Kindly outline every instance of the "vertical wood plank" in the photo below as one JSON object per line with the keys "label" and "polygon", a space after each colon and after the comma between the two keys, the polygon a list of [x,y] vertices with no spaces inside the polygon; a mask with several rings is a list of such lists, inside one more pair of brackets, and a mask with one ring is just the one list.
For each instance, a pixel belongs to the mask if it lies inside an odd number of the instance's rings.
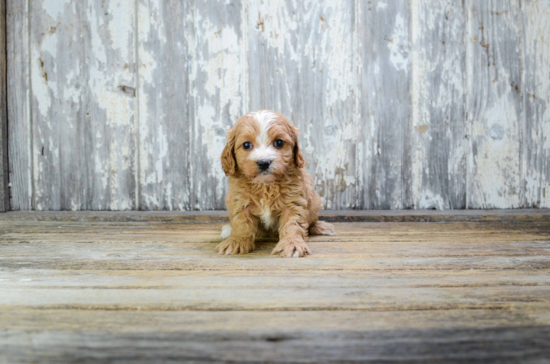
{"label": "vertical wood plank", "polygon": [[10,209],[9,202],[9,172],[8,161],[8,129],[7,124],[8,120],[7,109],[7,67],[6,32],[7,28],[6,23],[6,0],[0,2],[0,212],[5,212]]}
{"label": "vertical wood plank", "polygon": [[413,126],[411,138],[413,158],[412,165],[414,207],[420,209],[463,209],[466,205],[466,161],[468,144],[465,105],[465,44],[466,18],[463,3],[459,1],[447,0],[430,1],[426,0],[412,0],[412,10],[413,53],[412,88]]}
{"label": "vertical wood plank", "polygon": [[[245,88],[245,73],[246,63],[243,30],[245,26],[243,17],[244,9],[240,0],[221,1],[194,0],[190,2],[186,14],[189,48],[189,121],[191,130],[190,153],[191,209],[208,210],[225,208],[225,195],[227,191],[227,180],[221,167],[220,157],[226,141],[226,132],[238,118],[248,111]],[[257,75],[258,82],[261,76]]]}
{"label": "vertical wood plank", "polygon": [[8,66],[7,71],[8,83],[7,87],[8,105],[9,166],[10,172],[9,179],[12,187],[10,204],[12,210],[32,210],[32,159],[31,150],[32,132],[30,114],[30,103],[29,48],[29,22],[28,1],[14,0],[7,0],[7,50]]}
{"label": "vertical wood plank", "polygon": [[362,22],[361,38],[363,53],[361,94],[362,98],[362,127],[359,142],[361,152],[359,158],[365,166],[362,181],[361,207],[368,209],[399,209],[412,207],[411,184],[411,158],[409,137],[411,133],[411,82],[410,1],[399,0],[384,2],[361,2]]}
{"label": "vertical wood plank", "polygon": [[36,210],[125,210],[134,208],[134,169],[133,91],[135,87],[133,76],[134,61],[134,4],[121,0],[90,0],[82,2],[44,0],[31,2],[31,77],[32,93],[34,202]]}
{"label": "vertical wood plank", "polygon": [[[135,188],[136,184],[135,175],[136,162],[135,157],[136,141],[134,122],[136,105],[135,98],[136,94],[135,29],[135,2],[126,0],[85,0],[81,27],[84,31],[83,65],[85,70],[84,91],[81,100],[85,111],[77,123],[83,123],[80,127],[83,131],[81,135],[85,153],[82,157],[83,165],[80,165],[80,173],[88,178],[80,183],[80,188],[84,190],[84,199],[74,208],[92,210],[130,210],[135,208],[136,201]],[[66,173],[64,178],[70,179]],[[70,207],[66,201],[66,208]]]}
{"label": "vertical wood plank", "polygon": [[248,13],[249,35],[249,82],[251,109],[273,109],[282,113],[301,130],[300,140],[302,151],[308,163],[306,167],[316,182],[316,189],[323,199],[325,208],[340,209],[357,207],[356,143],[357,137],[357,110],[356,99],[358,83],[357,72],[355,1],[295,2],[273,1],[258,1],[251,4]]}
{"label": "vertical wood plank", "polygon": [[355,98],[357,88],[355,54],[355,6],[353,1],[336,2],[332,1],[298,3],[276,1],[272,2],[258,2],[251,4],[248,14],[250,55],[249,85],[251,100],[251,109],[273,109],[282,112],[301,130],[300,138],[302,151],[308,163],[306,167],[316,182],[316,189],[324,200],[324,208],[348,208],[356,206],[356,169],[355,148],[356,132],[355,115],[356,111]]}
{"label": "vertical wood plank", "polygon": [[468,208],[517,208],[522,206],[522,168],[521,163],[523,122],[522,117],[522,21],[519,0],[495,0],[485,2],[469,1],[469,40],[467,49],[468,87],[469,91],[467,105],[469,117],[471,140],[471,149],[469,165],[469,187]]}
{"label": "vertical wood plank", "polygon": [[33,137],[31,149],[33,165],[34,208],[38,210],[52,210],[71,209],[73,201],[79,207],[84,198],[84,191],[79,182],[88,177],[80,174],[80,166],[84,163],[81,149],[75,150],[74,145],[76,141],[82,147],[83,123],[79,122],[82,118],[82,89],[84,81],[80,68],[84,61],[82,57],[83,48],[80,4],[66,0],[57,2],[45,1],[30,1],[30,11],[31,73],[31,116],[33,124]]}
{"label": "vertical wood plank", "polygon": [[525,101],[525,132],[524,136],[525,154],[525,207],[550,208],[550,61],[550,2],[546,1],[528,0],[522,3],[524,29],[525,49],[524,61],[525,65],[524,97]]}
{"label": "vertical wood plank", "polygon": [[138,42],[139,74],[139,159],[140,163],[139,180],[139,208],[143,210],[189,210],[191,193],[189,180],[190,162],[194,154],[190,146],[190,134],[192,126],[188,114],[188,78],[187,25],[185,2],[164,0],[138,0]]}

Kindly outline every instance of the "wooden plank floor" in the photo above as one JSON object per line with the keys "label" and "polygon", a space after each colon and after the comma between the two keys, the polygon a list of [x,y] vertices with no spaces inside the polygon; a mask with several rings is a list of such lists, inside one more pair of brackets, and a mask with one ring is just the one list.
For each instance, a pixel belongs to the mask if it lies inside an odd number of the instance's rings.
{"label": "wooden plank floor", "polygon": [[339,236],[310,238],[313,255],[304,259],[283,259],[269,255],[276,241],[260,241],[255,252],[245,256],[218,256],[214,250],[225,217],[221,214],[193,216],[178,214],[84,214],[65,213],[51,214],[11,213],[0,215],[0,363],[72,363],[259,362],[413,362],[550,363],[550,213],[538,211],[476,214],[458,213],[432,223],[434,213],[371,214],[327,214],[329,219],[355,221],[336,223]]}

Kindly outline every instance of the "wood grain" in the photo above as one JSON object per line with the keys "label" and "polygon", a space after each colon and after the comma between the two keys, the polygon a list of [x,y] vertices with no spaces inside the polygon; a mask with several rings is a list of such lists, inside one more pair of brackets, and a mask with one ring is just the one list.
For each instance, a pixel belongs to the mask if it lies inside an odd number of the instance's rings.
{"label": "wood grain", "polygon": [[43,1],[23,2],[7,0],[8,116],[11,209],[20,210],[223,210],[227,184],[219,162],[227,131],[239,116],[252,109],[269,108],[282,112],[301,129],[300,143],[326,209],[459,209],[549,207],[548,127],[547,24],[548,3],[544,1],[495,0],[487,3],[411,0],[388,2],[333,1],[315,2],[233,0],[226,2],[192,1],[179,4],[171,0],[88,0],[80,3]]}
{"label": "wood grain", "polygon": [[362,139],[357,134],[358,127],[357,106],[357,40],[355,20],[355,3],[351,1],[304,2],[260,1],[250,3],[248,10],[249,68],[249,93],[251,110],[272,109],[279,111],[301,130],[300,138],[301,148],[308,163],[306,167],[316,182],[316,189],[324,201],[324,207],[331,209],[355,208],[357,180],[356,169],[356,143]]}
{"label": "wood grain", "polygon": [[173,221],[109,222],[47,220],[35,221],[24,219],[0,219],[0,362],[96,362],[205,361],[268,362],[279,361],[324,362],[328,361],[393,362],[543,362],[548,355],[547,338],[550,333],[550,230],[548,221],[428,223],[336,223],[337,236],[315,236],[309,240],[314,255],[303,259],[283,259],[269,255],[276,240],[259,240],[256,252],[245,256],[220,256],[214,250],[223,223],[178,223]]}
{"label": "wood grain", "polygon": [[224,209],[227,190],[227,180],[221,166],[220,157],[226,142],[226,131],[243,115],[248,112],[249,107],[245,87],[246,78],[245,9],[241,0],[219,1],[196,0],[191,2],[186,17],[188,21],[189,43],[189,116],[186,127],[192,134],[188,152],[190,160],[190,199],[191,209],[202,210]]}
{"label": "wood grain", "polygon": [[550,296],[548,286],[525,287],[512,285],[495,287],[474,287],[448,288],[444,287],[386,288],[356,287],[350,288],[326,287],[322,289],[270,288],[264,289],[257,287],[247,289],[233,287],[204,289],[166,288],[145,289],[135,288],[119,289],[112,287],[107,289],[99,288],[43,288],[33,289],[3,288],[3,293],[0,299],[0,309],[20,309],[24,308],[49,309],[115,310],[120,311],[273,311],[323,311],[327,310],[358,311],[391,311],[428,310],[436,306],[438,310],[461,309],[519,309],[524,310],[539,309],[550,310]]}
{"label": "wood grain", "polygon": [[413,207],[412,202],[411,149],[407,141],[412,132],[411,125],[411,24],[410,1],[400,0],[384,3],[361,2],[360,39],[362,47],[361,120],[362,120],[358,148],[358,159],[363,168],[361,174],[362,184],[360,190],[362,197],[360,207],[368,209],[400,209]]}
{"label": "wood grain", "polygon": [[[85,192],[80,183],[87,175],[82,175],[80,166],[84,164],[82,148],[76,149],[70,144],[62,141],[77,141],[81,145],[84,132],[82,122],[84,108],[81,91],[85,81],[80,69],[82,58],[84,33],[81,24],[83,13],[82,5],[65,1],[59,2],[57,7],[49,2],[39,1],[30,3],[29,15],[30,21],[30,71],[32,135],[31,150],[33,161],[33,205],[35,210],[60,210],[71,209],[71,200],[77,208],[84,199]],[[64,72],[55,72],[60,66]]]}
{"label": "wood grain", "polygon": [[508,1],[469,2],[468,9],[470,15],[467,54],[468,82],[467,89],[471,90],[467,98],[468,121],[470,125],[470,136],[471,148],[469,156],[469,193],[467,206],[471,208],[515,208],[523,206],[522,169],[523,117],[522,40],[522,22],[520,2],[515,0]]}
{"label": "wood grain", "polygon": [[[484,363],[520,362],[529,363],[544,362],[549,353],[545,341],[549,333],[547,312],[535,312],[480,310],[466,311],[348,312],[321,311],[317,312],[126,312],[66,310],[19,310],[10,312],[0,311],[0,325],[5,328],[0,335],[0,359],[27,362],[35,360],[46,363],[89,362],[130,362],[147,363],[152,361],[225,362],[302,362],[307,363],[351,361],[368,362],[434,362],[457,363],[466,361]],[[51,327],[53,332],[46,333],[36,327]],[[162,326],[162,332],[150,330]]]}
{"label": "wood grain", "polygon": [[138,73],[139,81],[138,98],[139,170],[138,185],[139,204],[136,209],[149,210],[190,210],[190,179],[191,151],[190,147],[191,129],[189,124],[188,99],[189,88],[188,73],[188,30],[185,26],[189,20],[186,13],[187,6],[182,2],[151,0],[138,1],[138,43],[137,56],[139,64]]}
{"label": "wood grain", "polygon": [[8,146],[8,132],[7,89],[7,23],[6,25],[7,17],[6,1],[1,1],[0,4],[0,212],[10,211],[9,182]]}
{"label": "wood grain", "polygon": [[412,56],[413,60],[412,81],[412,105],[413,111],[412,124],[413,128],[409,141],[412,145],[410,149],[413,154],[412,163],[413,207],[421,209],[435,208],[439,210],[462,209],[466,207],[466,158],[468,154],[468,129],[465,116],[465,37],[467,18],[463,3],[449,0],[434,1],[414,0],[412,4]]}
{"label": "wood grain", "polygon": [[550,123],[548,118],[550,107],[550,67],[546,60],[550,55],[550,46],[548,42],[550,38],[550,3],[542,1],[525,1],[522,5],[524,33],[524,47],[525,51],[524,58],[524,121],[524,152],[525,174],[523,182],[525,187],[525,206],[550,207]]}
{"label": "wood grain", "polygon": [[33,210],[32,199],[33,180],[32,175],[33,164],[31,151],[32,139],[32,130],[30,108],[30,80],[29,35],[29,1],[9,0],[6,2],[8,15],[7,24],[7,46],[8,104],[9,166],[10,172],[9,181],[12,185],[11,192],[10,206],[12,210]]}
{"label": "wood grain", "polygon": [[[81,96],[83,109],[76,128],[81,130],[82,150],[81,164],[71,174],[82,173],[81,177],[75,175],[73,196],[80,192],[85,193],[81,201],[69,204],[61,209],[82,210],[136,210],[136,180],[135,176],[136,162],[135,158],[136,138],[135,117],[137,106],[135,99],[135,91],[137,87],[135,51],[135,20],[136,16],[134,3],[126,0],[88,0],[83,3],[83,17],[79,26],[84,29],[82,63],[86,65],[84,73],[84,82]],[[70,182],[71,178],[63,177]]]}
{"label": "wood grain", "polygon": [[73,270],[180,270],[184,271],[209,270],[221,271],[229,269],[258,271],[267,270],[283,271],[332,270],[355,271],[415,271],[419,270],[438,271],[443,269],[466,270],[509,269],[549,269],[547,242],[550,238],[548,223],[460,223],[438,224],[412,223],[372,223],[336,224],[339,236],[329,237],[316,236],[309,239],[314,255],[312,259],[292,260],[276,259],[269,255],[277,241],[271,239],[258,242],[256,251],[243,259],[216,255],[214,248],[221,240],[219,236],[222,224],[127,223],[53,222],[22,222],[1,222],[0,227],[3,237],[0,247],[3,257],[0,267],[7,269],[15,268]]}
{"label": "wood grain", "polygon": [[479,288],[487,287],[494,288],[509,286],[530,287],[542,287],[550,285],[550,277],[548,269],[532,270],[513,270],[504,275],[498,270],[489,270],[480,275],[478,271],[464,270],[443,270],[438,272],[421,270],[387,272],[381,271],[365,271],[359,274],[354,271],[324,271],[314,270],[287,272],[274,270],[256,271],[247,270],[235,271],[181,271],[119,270],[88,270],[84,271],[68,270],[47,270],[22,269],[14,271],[1,271],[2,288],[35,289],[116,289],[120,290],[131,289],[151,290],[160,289],[214,289],[232,287],[240,289],[274,289],[278,288],[291,289],[358,288],[385,289],[405,287],[409,289],[418,288],[453,288],[458,289],[462,287]]}
{"label": "wood grain", "polygon": [[[550,222],[550,209],[514,209],[512,210],[450,210],[446,211],[428,210],[321,210],[319,215],[321,220],[333,222],[517,222],[521,223],[530,222]],[[76,211],[72,212],[34,211],[12,211],[6,214],[0,215],[0,221],[54,221],[93,222],[162,222],[185,223],[228,223],[229,219],[226,211],[129,211],[123,213],[110,211]]]}
{"label": "wood grain", "polygon": [[134,177],[133,96],[123,91],[135,88],[133,72],[134,63],[133,8],[127,2],[91,0],[77,4],[72,2],[33,2],[31,10],[31,66],[33,138],[34,174],[34,208],[38,210],[124,210],[134,208]]}

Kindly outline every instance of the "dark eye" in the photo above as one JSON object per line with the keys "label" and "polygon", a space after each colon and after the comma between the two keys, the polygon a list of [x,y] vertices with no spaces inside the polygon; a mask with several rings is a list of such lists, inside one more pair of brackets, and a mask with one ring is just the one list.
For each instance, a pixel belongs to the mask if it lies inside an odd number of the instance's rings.
{"label": "dark eye", "polygon": [[243,149],[248,150],[252,148],[252,144],[249,142],[245,142],[243,145]]}
{"label": "dark eye", "polygon": [[276,141],[275,139],[274,146],[278,148],[282,148],[284,144],[284,141],[280,139],[277,139]]}

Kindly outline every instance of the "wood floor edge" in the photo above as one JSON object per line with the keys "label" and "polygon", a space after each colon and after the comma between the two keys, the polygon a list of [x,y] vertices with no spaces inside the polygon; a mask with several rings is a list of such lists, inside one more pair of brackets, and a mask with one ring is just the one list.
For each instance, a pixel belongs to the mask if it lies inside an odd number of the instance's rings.
{"label": "wood floor edge", "polygon": [[[489,222],[493,221],[500,222],[550,222],[550,209],[517,209],[515,210],[456,210],[448,211],[426,210],[331,210],[321,211],[320,216],[321,220],[332,222]],[[50,211],[46,212],[32,211],[12,211],[0,214],[0,221],[55,221],[78,222],[161,222],[184,223],[225,223],[229,221],[227,211],[119,211]]]}

